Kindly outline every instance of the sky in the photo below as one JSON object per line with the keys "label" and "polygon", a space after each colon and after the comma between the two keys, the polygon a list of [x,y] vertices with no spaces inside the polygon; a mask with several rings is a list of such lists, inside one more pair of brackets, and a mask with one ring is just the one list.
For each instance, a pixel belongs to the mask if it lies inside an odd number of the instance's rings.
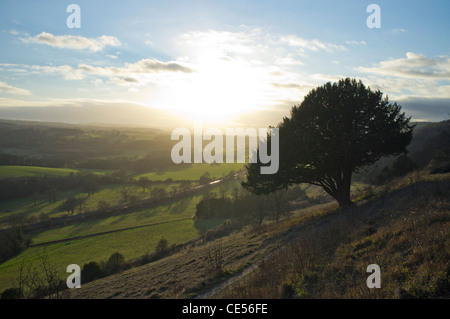
{"label": "sky", "polygon": [[[152,125],[173,125],[177,118],[202,121],[213,124],[249,126],[276,125],[312,88],[347,77],[359,79],[366,85],[382,91],[392,102],[397,101],[414,121],[440,121],[450,118],[450,23],[448,18],[450,6],[449,0],[412,1],[355,1],[345,0],[285,1],[243,0],[175,1],[98,1],[19,1],[1,0],[0,8],[0,118],[14,117],[18,118],[59,120],[73,122],[123,121]],[[79,27],[70,28],[67,21],[74,12],[66,10],[71,3],[80,7]],[[376,4],[380,10],[379,20],[372,20],[374,11],[367,11],[369,4]],[[367,19],[380,22],[379,28],[370,28]]]}

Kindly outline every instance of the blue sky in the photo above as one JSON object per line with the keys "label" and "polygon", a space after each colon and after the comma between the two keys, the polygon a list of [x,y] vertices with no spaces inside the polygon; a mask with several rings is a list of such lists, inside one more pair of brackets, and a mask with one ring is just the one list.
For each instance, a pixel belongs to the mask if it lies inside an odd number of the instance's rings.
{"label": "blue sky", "polygon": [[[413,120],[443,120],[450,116],[450,42],[449,1],[265,1],[28,1],[1,0],[0,5],[0,107],[34,107],[57,106],[70,107],[117,103],[140,105],[161,110],[169,110],[192,119],[245,124],[257,113],[262,122],[279,121],[311,88],[348,76],[360,79],[372,88],[382,90],[392,101],[399,101]],[[66,8],[73,2],[81,7],[81,28],[68,29]],[[368,28],[366,21],[370,14],[365,10],[371,2],[379,5],[381,12],[381,28]]]}

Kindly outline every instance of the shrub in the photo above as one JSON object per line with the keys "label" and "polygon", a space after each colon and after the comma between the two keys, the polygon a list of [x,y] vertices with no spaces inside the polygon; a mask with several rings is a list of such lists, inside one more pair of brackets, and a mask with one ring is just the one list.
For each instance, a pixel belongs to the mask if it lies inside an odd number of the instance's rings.
{"label": "shrub", "polygon": [[124,259],[123,255],[117,252],[113,254],[109,257],[109,258],[105,265],[104,270],[106,274],[111,275],[109,274],[114,274],[122,270],[122,269],[124,265]]}
{"label": "shrub", "polygon": [[97,263],[93,261],[91,261],[83,266],[83,268],[81,272],[81,277],[82,283],[86,283],[102,277],[103,276],[103,272],[101,266]]}
{"label": "shrub", "polygon": [[158,241],[156,248],[156,253],[159,254],[165,254],[168,248],[168,240],[163,238]]}
{"label": "shrub", "polygon": [[0,232],[0,264],[8,259],[13,257],[18,254],[29,246],[30,240],[25,238],[23,228],[18,226],[14,226]]}
{"label": "shrub", "polygon": [[1,299],[19,299],[23,298],[23,295],[21,289],[17,288],[8,288],[1,293],[0,298]]}

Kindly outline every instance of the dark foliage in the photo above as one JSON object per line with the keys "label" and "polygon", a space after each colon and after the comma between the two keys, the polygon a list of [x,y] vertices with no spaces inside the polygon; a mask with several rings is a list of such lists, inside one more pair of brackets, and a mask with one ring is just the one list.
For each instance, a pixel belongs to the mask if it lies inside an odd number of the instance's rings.
{"label": "dark foliage", "polygon": [[290,118],[285,117],[278,126],[280,139],[280,166],[278,172],[272,175],[260,174],[261,163],[252,163],[247,166],[247,179],[242,185],[248,190],[256,194],[266,194],[299,183],[308,183],[320,186],[343,206],[351,204],[350,195],[350,186],[353,173],[375,162],[384,156],[404,153],[412,137],[413,126],[401,111],[401,106],[388,101],[379,90],[375,91],[365,87],[362,82],[347,78],[333,84],[328,83],[309,92],[300,105],[292,107]]}

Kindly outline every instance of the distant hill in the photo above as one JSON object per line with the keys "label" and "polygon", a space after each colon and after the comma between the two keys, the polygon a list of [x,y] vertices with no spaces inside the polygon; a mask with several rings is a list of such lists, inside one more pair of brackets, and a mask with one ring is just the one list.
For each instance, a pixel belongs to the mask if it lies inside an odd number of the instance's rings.
{"label": "distant hill", "polygon": [[444,131],[450,131],[450,120],[446,120],[441,122],[433,123],[416,123],[418,124],[414,130],[413,135],[413,139],[408,147],[409,155],[419,168],[425,167],[429,162],[435,153],[444,142],[450,145],[450,140],[445,141],[441,135]]}
{"label": "distant hill", "polygon": [[[445,146],[450,147],[450,138],[448,141],[443,132],[450,134],[450,120],[447,120],[439,122],[417,122],[413,133],[413,137],[407,148],[408,153],[407,154],[416,165],[418,169],[424,169],[430,162],[436,154],[437,151]],[[371,166],[359,172],[355,175],[354,181],[359,181],[367,183],[374,182],[384,169],[391,166],[397,157],[395,156],[390,156],[388,157],[382,158]]]}
{"label": "distant hill", "polygon": [[39,107],[0,107],[0,119],[20,120],[80,124],[90,124],[103,125],[108,124],[134,126],[142,126],[160,128],[176,127],[186,122],[179,116],[168,111],[144,106],[136,104],[126,103],[94,104],[88,104],[86,103],[79,106],[61,106]]}

